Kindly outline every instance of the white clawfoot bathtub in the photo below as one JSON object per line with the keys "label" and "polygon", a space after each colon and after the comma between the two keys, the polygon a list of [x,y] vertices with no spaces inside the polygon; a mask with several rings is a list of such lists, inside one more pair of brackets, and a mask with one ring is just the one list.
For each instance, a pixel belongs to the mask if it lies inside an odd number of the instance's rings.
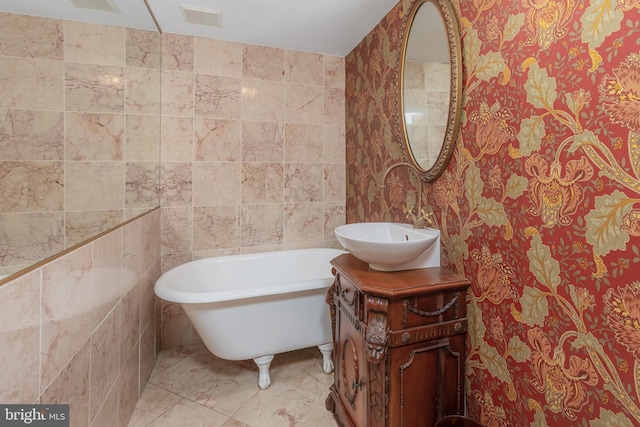
{"label": "white clawfoot bathtub", "polygon": [[154,289],[157,296],[168,301],[180,303],[207,348],[216,356],[228,360],[242,360],[253,359],[259,370],[259,388],[264,389],[270,385],[269,366],[275,354],[314,346],[318,346],[323,356],[323,370],[327,373],[333,372],[332,351],[332,334],[329,308],[325,301],[325,294],[333,279],[330,261],[345,251],[336,249],[321,248],[213,257],[183,264],[166,272],[157,280]]}

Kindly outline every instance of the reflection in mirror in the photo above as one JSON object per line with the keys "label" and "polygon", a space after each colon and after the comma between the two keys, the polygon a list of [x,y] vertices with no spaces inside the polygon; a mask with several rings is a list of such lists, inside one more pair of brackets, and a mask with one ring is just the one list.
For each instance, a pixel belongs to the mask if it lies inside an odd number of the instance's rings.
{"label": "reflection in mirror", "polygon": [[0,93],[0,258],[0,277],[13,274],[110,229],[127,220],[158,206],[160,135],[161,34],[157,32],[0,12]]}
{"label": "reflection in mirror", "polygon": [[425,180],[434,180],[440,175],[450,156],[457,133],[461,85],[460,80],[460,45],[459,34],[454,12],[447,0],[422,1],[418,0],[409,15],[400,72],[400,106],[406,147],[409,158],[425,175]]}

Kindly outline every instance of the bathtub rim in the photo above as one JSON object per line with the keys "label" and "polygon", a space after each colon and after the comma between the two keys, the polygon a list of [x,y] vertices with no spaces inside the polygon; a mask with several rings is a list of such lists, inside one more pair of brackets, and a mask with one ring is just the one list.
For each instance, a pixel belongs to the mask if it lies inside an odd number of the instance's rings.
{"label": "bathtub rim", "polygon": [[232,255],[225,255],[210,257],[188,262],[175,267],[162,274],[156,281],[154,285],[154,292],[156,296],[166,301],[182,304],[197,304],[229,301],[253,298],[304,291],[329,288],[334,279],[330,274],[326,277],[303,280],[267,286],[260,286],[249,288],[210,292],[190,292],[170,288],[167,282],[183,269],[199,263],[211,262],[212,259],[228,260],[236,260],[249,259],[268,254],[279,254],[289,252],[312,252],[333,253],[333,258],[349,252],[342,249],[330,248],[307,248],[303,249],[292,249],[288,250]]}

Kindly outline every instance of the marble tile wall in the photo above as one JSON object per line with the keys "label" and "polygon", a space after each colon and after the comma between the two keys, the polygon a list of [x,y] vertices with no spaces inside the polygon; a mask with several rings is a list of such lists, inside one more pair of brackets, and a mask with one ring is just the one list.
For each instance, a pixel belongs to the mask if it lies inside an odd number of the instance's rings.
{"label": "marble tile wall", "polygon": [[0,185],[0,275],[10,274],[97,234],[158,205],[160,122],[161,36],[154,32],[4,13],[0,13]]}
{"label": "marble tile wall", "polygon": [[[332,230],[345,222],[345,155],[344,58],[226,41],[164,33],[162,43],[162,84],[161,97],[162,119],[161,187],[162,233],[161,251],[163,271],[189,261],[211,256],[310,247],[339,247]],[[165,302],[162,311],[162,348],[197,342],[198,338],[179,306]]]}
{"label": "marble tile wall", "polygon": [[404,72],[404,85],[403,98],[407,136],[412,143],[412,153],[418,163],[428,169],[428,165],[433,165],[438,157],[446,130],[449,107],[450,69],[449,64],[427,62],[405,61]]}
{"label": "marble tile wall", "polygon": [[160,210],[156,209],[0,287],[0,349],[0,403],[70,404],[70,425],[75,426],[126,426],[141,393],[152,372],[158,345],[155,319],[159,314],[153,291],[153,285],[160,274]]}

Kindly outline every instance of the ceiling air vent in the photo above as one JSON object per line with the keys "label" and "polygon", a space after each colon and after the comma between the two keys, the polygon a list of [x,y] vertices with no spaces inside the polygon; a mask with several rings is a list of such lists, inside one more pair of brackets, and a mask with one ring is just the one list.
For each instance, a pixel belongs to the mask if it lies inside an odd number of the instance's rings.
{"label": "ceiling air vent", "polygon": [[187,23],[222,28],[222,11],[211,9],[195,6],[181,4],[184,20]]}
{"label": "ceiling air vent", "polygon": [[101,11],[121,14],[121,12],[114,2],[111,0],[70,0],[74,5],[79,8],[96,10]]}

